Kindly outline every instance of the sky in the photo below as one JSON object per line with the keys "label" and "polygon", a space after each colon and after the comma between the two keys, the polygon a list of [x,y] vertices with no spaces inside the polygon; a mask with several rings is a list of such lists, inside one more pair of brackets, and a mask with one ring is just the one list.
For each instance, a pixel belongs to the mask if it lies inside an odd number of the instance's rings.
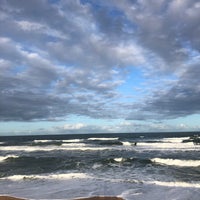
{"label": "sky", "polygon": [[200,23],[200,2],[196,0],[69,0],[0,0],[0,135],[58,134],[130,132],[195,131],[200,131]]}

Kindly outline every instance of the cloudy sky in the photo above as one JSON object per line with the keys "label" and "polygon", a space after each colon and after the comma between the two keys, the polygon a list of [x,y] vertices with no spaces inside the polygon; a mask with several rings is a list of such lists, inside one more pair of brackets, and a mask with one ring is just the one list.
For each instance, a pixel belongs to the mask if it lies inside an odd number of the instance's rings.
{"label": "cloudy sky", "polygon": [[0,134],[38,134],[112,132],[184,131],[200,130],[200,22],[200,1],[194,0],[66,0],[0,0]]}

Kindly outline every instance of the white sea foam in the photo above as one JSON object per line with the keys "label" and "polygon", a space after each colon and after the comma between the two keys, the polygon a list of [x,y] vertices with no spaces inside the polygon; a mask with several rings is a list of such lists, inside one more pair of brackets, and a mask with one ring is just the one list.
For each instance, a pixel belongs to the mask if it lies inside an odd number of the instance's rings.
{"label": "white sea foam", "polygon": [[73,150],[88,151],[88,150],[93,151],[100,150],[113,149],[113,147],[99,147],[93,146],[95,147],[87,146],[83,143],[83,145],[80,145],[80,143],[71,145],[73,144],[66,145],[68,144],[63,144],[60,146],[52,145],[44,146],[40,147],[42,146],[6,146],[0,147],[0,151],[22,151],[27,152],[44,151],[48,151],[61,150],[65,151],[69,150]]}
{"label": "white sea foam", "polygon": [[113,147],[77,147],[79,148],[73,147],[69,147],[61,149],[64,150],[73,150],[88,151],[93,151],[106,150],[113,149]]}
{"label": "white sea foam", "polygon": [[173,166],[191,167],[195,167],[200,166],[200,160],[187,160],[171,159],[155,158],[151,159],[152,162],[160,163],[163,164]]}
{"label": "white sea foam", "polygon": [[65,147],[83,147],[87,145],[84,143],[64,143],[60,146]]}
{"label": "white sea foam", "polygon": [[102,167],[104,165],[97,163],[95,163],[92,167],[92,169],[96,169]]}
{"label": "white sea foam", "polygon": [[62,140],[62,142],[67,143],[78,143],[83,141],[83,139],[70,139],[68,140]]}
{"label": "white sea foam", "polygon": [[125,160],[121,157],[119,158],[115,158],[113,159],[117,162],[121,162]]}
{"label": "white sea foam", "polygon": [[57,146],[48,146],[44,147],[43,145],[43,147],[37,146],[2,146],[4,147],[0,147],[0,150],[3,151],[23,151],[27,152],[42,151],[50,151],[58,149],[55,147]]}
{"label": "white sea foam", "polygon": [[100,140],[104,141],[113,140],[118,140],[120,138],[116,137],[114,138],[88,138],[88,140]]}
{"label": "white sea foam", "polygon": [[182,141],[188,139],[188,137],[175,137],[171,138],[163,138],[161,141],[169,143],[182,143]]}
{"label": "white sea foam", "polygon": [[146,183],[151,184],[153,184],[162,186],[173,187],[177,187],[192,188],[200,188],[200,182],[190,182],[192,183],[184,182],[170,182],[154,181],[150,181]]}
{"label": "white sea foam", "polygon": [[[47,179],[75,179],[73,178],[80,179],[86,179],[91,178],[88,174],[82,173],[70,173],[68,174],[57,174],[49,175]],[[46,178],[46,176],[41,176],[44,177]]]}
{"label": "white sea foam", "polygon": [[199,200],[199,188],[197,184],[197,187],[193,187],[193,185],[190,185],[190,186],[180,183],[181,186],[179,186],[171,187],[171,184],[168,183],[164,184],[157,182],[153,184],[145,184],[138,186],[140,187],[135,186],[134,188],[128,189],[128,188],[123,191],[119,196],[127,200],[131,200],[135,199],[142,200],[161,200],[159,199],[168,200],[187,200],[185,199],[192,200]]}
{"label": "white sea foam", "polygon": [[55,142],[60,142],[62,140],[34,140],[34,143],[42,143]]}
{"label": "white sea foam", "polygon": [[20,156],[12,155],[7,155],[5,156],[0,156],[0,162],[4,162],[6,159],[11,158],[18,158]]}
{"label": "white sea foam", "polygon": [[46,142],[44,143],[51,141],[49,140],[35,140],[32,142],[37,143],[41,143],[39,142],[43,143]]}
{"label": "white sea foam", "polygon": [[0,157],[0,162],[4,161],[5,159],[5,157],[1,156]]}
{"label": "white sea foam", "polygon": [[122,142],[124,146],[131,146],[132,144],[131,143],[126,141],[127,142]]}
{"label": "white sea foam", "polygon": [[157,143],[153,142],[151,143],[147,142],[149,143],[141,142],[137,143],[137,145],[138,149],[145,150],[143,149],[150,150],[162,150],[160,151],[165,150],[172,151],[176,150],[185,151],[196,151],[200,150],[200,146],[196,145],[196,146],[192,143],[186,143],[178,142],[178,140],[175,141],[177,142],[165,142]]}
{"label": "white sea foam", "polygon": [[33,175],[16,175],[0,178],[1,181],[1,179],[4,180],[11,180],[13,181],[28,180],[42,179],[49,180],[60,180],[77,179],[87,179],[92,177],[87,174],[83,173],[69,173],[67,174],[55,174]]}

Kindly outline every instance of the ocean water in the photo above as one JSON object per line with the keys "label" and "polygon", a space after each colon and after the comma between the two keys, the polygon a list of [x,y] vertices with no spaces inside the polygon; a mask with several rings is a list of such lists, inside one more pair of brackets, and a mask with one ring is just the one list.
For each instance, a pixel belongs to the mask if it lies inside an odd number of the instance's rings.
{"label": "ocean water", "polygon": [[39,136],[19,137],[0,137],[0,194],[16,196],[31,199],[72,199],[80,197],[97,196],[117,196],[122,197],[127,200],[173,200],[200,200],[200,145],[196,145],[191,142],[181,142],[190,137],[192,133],[163,133],[157,134],[147,133],[145,134],[100,134]]}

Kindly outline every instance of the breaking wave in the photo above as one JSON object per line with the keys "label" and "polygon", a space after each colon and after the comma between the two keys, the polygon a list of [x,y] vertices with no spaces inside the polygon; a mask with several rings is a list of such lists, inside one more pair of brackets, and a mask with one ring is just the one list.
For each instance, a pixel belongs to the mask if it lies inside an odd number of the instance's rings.
{"label": "breaking wave", "polygon": [[20,156],[14,155],[7,155],[5,156],[0,156],[0,162],[3,162],[7,160],[8,159],[18,158]]}
{"label": "breaking wave", "polygon": [[200,160],[188,160],[172,159],[156,158],[151,159],[152,162],[158,163],[171,166],[189,167],[196,167],[200,166]]}
{"label": "breaking wave", "polygon": [[87,179],[91,177],[88,174],[84,173],[69,173],[67,174],[51,174],[35,175],[16,175],[0,178],[0,180],[10,180],[14,181],[27,180],[44,179],[54,179],[59,180],[57,179],[61,180],[76,179]]}
{"label": "breaking wave", "polygon": [[120,138],[116,137],[114,138],[88,138],[88,140],[99,140],[103,141],[114,140],[118,140]]}
{"label": "breaking wave", "polygon": [[192,183],[184,182],[170,182],[154,181],[150,181],[146,183],[151,184],[153,184],[161,186],[173,187],[177,187],[192,188],[200,188],[200,182],[190,182]]}

